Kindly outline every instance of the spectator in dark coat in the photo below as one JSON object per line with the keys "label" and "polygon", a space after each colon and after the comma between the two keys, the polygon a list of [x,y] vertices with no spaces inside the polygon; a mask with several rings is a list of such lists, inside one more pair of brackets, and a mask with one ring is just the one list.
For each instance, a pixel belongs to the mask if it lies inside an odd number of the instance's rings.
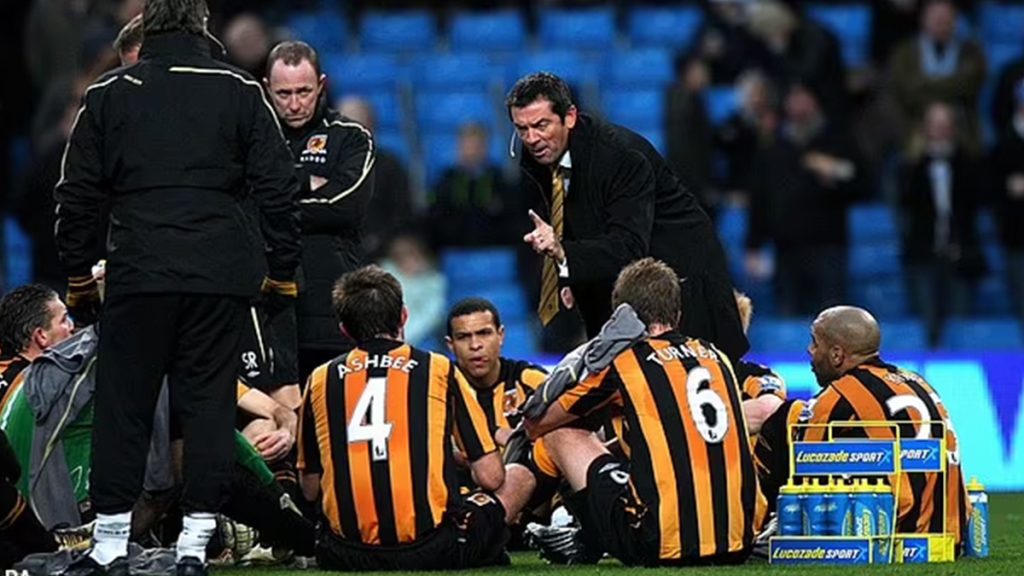
{"label": "spectator in dark coat", "polygon": [[505,178],[500,167],[488,159],[488,132],[481,124],[469,123],[460,128],[457,144],[458,148],[457,163],[445,171],[436,187],[429,203],[428,214],[432,223],[433,243],[439,248],[458,246],[481,246],[511,244],[514,239],[514,233],[509,224],[524,212],[515,208],[516,198]]}
{"label": "spectator in dark coat", "polygon": [[737,77],[736,88],[740,102],[739,109],[715,131],[716,145],[725,157],[727,167],[721,184],[729,196],[728,200],[744,205],[749,203],[754,161],[760,148],[771,143],[777,131],[779,118],[774,87],[764,74],[756,70],[749,70]]}
{"label": "spectator in dark coat", "polygon": [[986,272],[986,265],[979,241],[976,223],[979,202],[983,192],[976,162],[962,144],[955,110],[949,104],[933,103],[927,108],[922,134],[915,139],[910,163],[905,167],[900,199],[905,225],[903,248],[912,302],[926,323],[932,345],[938,342],[945,319],[950,316],[966,315],[969,311],[972,293],[978,278]]}
{"label": "spectator in dark coat", "polygon": [[[403,161],[393,150],[375,141],[377,147],[376,152],[374,190],[367,211],[363,234],[363,251],[372,260],[381,255],[393,238],[408,225],[415,220],[418,212],[414,202],[407,169]],[[361,97],[347,97],[340,100],[337,105],[339,113],[361,124],[376,135],[377,131],[376,114],[371,103]]]}
{"label": "spectator in dark coat", "polygon": [[771,274],[763,248],[770,242],[774,243],[776,258],[774,278],[778,311],[784,315],[811,315],[818,309],[839,303],[844,299],[847,243],[847,209],[860,193],[862,170],[853,144],[845,132],[825,115],[815,94],[805,86],[797,84],[790,88],[785,101],[785,120],[778,138],[757,153],[752,178],[751,224],[748,239],[747,273],[754,278],[769,278]]}
{"label": "spectator in dark coat", "polygon": [[1016,110],[1009,123],[999,126],[1001,135],[988,163],[991,170],[992,194],[994,209],[999,225],[1000,239],[1005,252],[1007,280],[1015,313],[1024,325],[1024,225],[1024,140],[1024,78],[1017,83],[1015,92]]}
{"label": "spectator in dark coat", "polygon": [[986,75],[986,62],[982,50],[975,42],[958,38],[956,34],[956,7],[951,0],[929,0],[921,13],[921,34],[906,41],[896,49],[888,63],[888,83],[890,92],[898,108],[904,131],[904,141],[907,145],[914,134],[928,104],[935,101],[945,102],[954,107],[960,119],[964,146],[973,154],[979,154],[981,141],[979,106],[979,98]]}
{"label": "spectator in dark coat", "polygon": [[1004,67],[999,75],[993,97],[991,113],[993,125],[998,133],[1007,129],[1015,120],[1018,115],[1018,92],[1020,83],[1024,80],[1024,56],[1011,62]]}
{"label": "spectator in dark coat", "polygon": [[749,9],[749,28],[763,46],[758,64],[782,90],[786,90],[791,84],[800,83],[811,87],[818,95],[819,105],[834,123],[844,122],[849,105],[845,85],[845,66],[842,59],[838,41],[832,33],[813,21],[804,17],[784,2],[777,0],[762,0],[751,5]]}
{"label": "spectator in dark coat", "polygon": [[682,183],[696,195],[701,205],[712,217],[717,203],[717,196],[712,183],[714,135],[704,98],[709,81],[707,64],[696,58],[684,58],[677,63],[677,80],[669,88],[666,95],[666,105],[665,132],[667,148],[666,160]]}

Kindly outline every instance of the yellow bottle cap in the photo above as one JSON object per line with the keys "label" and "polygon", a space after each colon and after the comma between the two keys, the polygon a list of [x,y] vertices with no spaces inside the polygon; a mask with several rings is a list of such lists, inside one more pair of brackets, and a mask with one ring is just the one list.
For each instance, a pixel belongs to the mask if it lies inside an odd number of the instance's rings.
{"label": "yellow bottle cap", "polygon": [[972,477],[970,481],[965,488],[969,491],[984,491],[984,485],[980,483],[976,477]]}

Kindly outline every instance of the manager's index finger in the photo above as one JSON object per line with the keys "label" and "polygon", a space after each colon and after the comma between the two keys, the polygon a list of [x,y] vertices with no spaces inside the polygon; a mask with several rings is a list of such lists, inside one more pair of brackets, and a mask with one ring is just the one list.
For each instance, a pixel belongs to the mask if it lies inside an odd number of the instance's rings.
{"label": "manager's index finger", "polygon": [[534,210],[530,209],[528,213],[531,219],[536,226],[547,225],[546,221],[537,214]]}

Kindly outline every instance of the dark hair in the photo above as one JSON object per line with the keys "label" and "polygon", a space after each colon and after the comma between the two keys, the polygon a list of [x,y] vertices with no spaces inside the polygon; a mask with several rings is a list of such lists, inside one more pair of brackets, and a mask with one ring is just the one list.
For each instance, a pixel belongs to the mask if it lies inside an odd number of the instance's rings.
{"label": "dark hair", "polygon": [[304,60],[309,61],[313,68],[318,79],[321,75],[321,70],[319,56],[315,49],[305,42],[294,40],[290,40],[279,43],[272,49],[267,58],[265,76],[269,80],[273,65],[278,61],[283,61],[286,65],[293,66],[298,66]]}
{"label": "dark hair", "polygon": [[612,294],[612,307],[616,308],[623,303],[631,305],[640,319],[646,324],[657,323],[675,327],[679,320],[681,291],[678,275],[662,261],[648,257],[631,263],[621,271],[615,283]]}
{"label": "dark hair", "polygon": [[143,31],[143,19],[141,13],[130,20],[119,32],[113,44],[113,48],[117,53],[120,56],[129,51],[142,45],[144,36]]}
{"label": "dark hair", "polygon": [[206,23],[209,16],[209,9],[205,0],[145,0],[143,15],[143,29],[146,36],[172,32],[183,32],[202,36],[206,34]]}
{"label": "dark hair", "polygon": [[332,295],[332,302],[335,315],[350,337],[359,342],[381,335],[394,336],[400,332],[403,303],[403,295],[401,285],[395,277],[378,266],[369,265],[343,275],[335,284]]}
{"label": "dark hair", "polygon": [[52,320],[48,305],[52,300],[60,298],[52,288],[39,284],[29,284],[16,288],[0,298],[0,350],[5,356],[21,353],[31,344],[32,336],[37,328],[46,329]]}
{"label": "dark hair", "polygon": [[452,322],[455,318],[481,312],[490,312],[496,328],[502,327],[501,321],[499,312],[493,303],[486,299],[478,297],[470,297],[461,300],[454,305],[449,311],[446,323],[448,336],[452,337]]}
{"label": "dark hair", "polygon": [[512,108],[522,108],[542,99],[551,102],[553,112],[563,120],[573,103],[571,92],[567,83],[559,77],[546,71],[528,75],[518,80],[507,95],[506,106],[510,115]]}

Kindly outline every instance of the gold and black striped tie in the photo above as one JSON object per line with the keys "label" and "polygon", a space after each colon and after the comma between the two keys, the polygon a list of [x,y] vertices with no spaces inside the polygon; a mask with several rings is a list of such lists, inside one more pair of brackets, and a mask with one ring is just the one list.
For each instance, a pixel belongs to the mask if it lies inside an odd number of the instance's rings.
{"label": "gold and black striped tie", "polygon": [[[539,317],[543,325],[547,326],[559,311],[558,292],[558,269],[557,264],[551,257],[546,257],[543,264],[541,294],[538,310]],[[552,180],[551,223],[556,238],[561,240],[563,231],[563,209],[565,188],[563,171],[557,166],[553,171]]]}

